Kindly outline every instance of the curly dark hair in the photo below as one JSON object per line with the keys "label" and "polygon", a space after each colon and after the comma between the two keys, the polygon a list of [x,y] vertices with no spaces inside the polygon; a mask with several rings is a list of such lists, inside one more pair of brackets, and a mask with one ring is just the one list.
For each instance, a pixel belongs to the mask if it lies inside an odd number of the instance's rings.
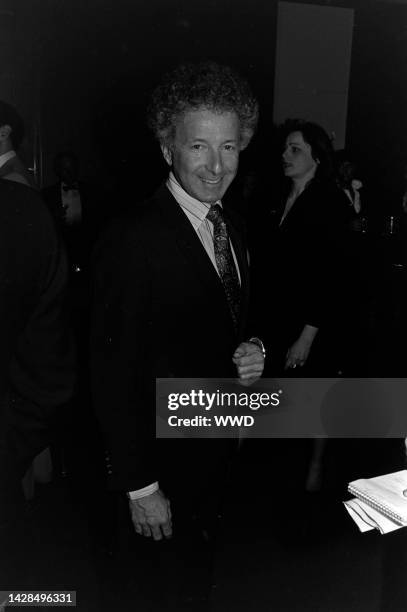
{"label": "curly dark hair", "polygon": [[320,125],[312,122],[301,119],[288,119],[280,126],[281,148],[283,148],[287,137],[294,132],[300,132],[304,140],[311,148],[311,152],[313,159],[319,161],[315,176],[318,178],[333,178],[334,172],[334,151],[332,142],[327,133]]}
{"label": "curly dark hair", "polygon": [[9,125],[11,129],[10,138],[14,149],[18,149],[22,142],[24,137],[24,123],[22,119],[13,106],[5,102],[0,100],[0,127],[5,125]]}
{"label": "curly dark hair", "polygon": [[170,144],[174,136],[175,124],[178,117],[187,111],[196,110],[203,108],[217,112],[235,112],[238,116],[240,123],[240,134],[242,149],[248,144],[256,129],[258,118],[258,104],[247,82],[230,67],[210,61],[195,64],[191,63],[182,64],[167,74],[154,91],[148,111],[148,123],[156,138],[163,144]]}

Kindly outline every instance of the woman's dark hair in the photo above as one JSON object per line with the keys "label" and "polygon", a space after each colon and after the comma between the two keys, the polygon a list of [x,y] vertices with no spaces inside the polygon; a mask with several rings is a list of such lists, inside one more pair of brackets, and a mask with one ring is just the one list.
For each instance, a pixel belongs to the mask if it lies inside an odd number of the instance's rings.
{"label": "woman's dark hair", "polygon": [[0,101],[0,127],[5,125],[9,125],[11,129],[10,138],[14,149],[18,149],[22,142],[24,137],[24,123],[22,119],[13,106],[3,101]]}
{"label": "woman's dark hair", "polygon": [[240,133],[242,148],[247,145],[255,131],[258,119],[258,104],[247,82],[230,67],[208,61],[195,64],[189,63],[181,65],[166,75],[161,84],[153,91],[152,99],[148,112],[148,123],[160,143],[170,144],[174,136],[174,131],[177,118],[186,112],[203,108],[216,112],[235,112],[238,116],[240,124]]}
{"label": "woman's dark hair", "polygon": [[332,142],[325,130],[319,125],[315,123],[300,119],[288,119],[280,126],[281,142],[282,149],[286,140],[289,135],[294,132],[300,132],[304,140],[311,148],[311,152],[313,159],[319,162],[317,166],[315,177],[332,179],[334,175],[334,151]]}

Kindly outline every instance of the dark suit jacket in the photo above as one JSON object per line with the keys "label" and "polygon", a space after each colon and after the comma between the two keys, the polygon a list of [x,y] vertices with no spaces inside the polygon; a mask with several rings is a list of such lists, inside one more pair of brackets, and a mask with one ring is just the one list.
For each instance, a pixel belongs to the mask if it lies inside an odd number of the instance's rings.
{"label": "dark suit jacket", "polygon": [[4,165],[0,167],[0,177],[9,180],[22,183],[27,185],[33,188],[37,188],[36,187],[34,179],[17,155],[7,161]]}
{"label": "dark suit jacket", "polygon": [[75,380],[72,343],[64,313],[64,302],[66,278],[66,261],[51,218],[39,196],[32,189],[11,181],[0,180],[0,485],[4,486],[4,478],[13,478],[17,484],[29,462],[46,444],[43,434],[56,407],[68,401],[72,395]]}
{"label": "dark suit jacket", "polygon": [[[167,441],[160,440],[154,445],[155,425],[155,377],[236,377],[236,371],[232,361],[233,352],[244,337],[248,303],[248,272],[247,253],[241,226],[237,220],[227,216],[229,231],[239,265],[242,289],[242,305],[239,332],[235,332],[223,288],[216,272],[190,222],[164,185],[150,201],[110,229],[99,242],[95,255],[95,286],[92,341],[93,392],[95,407],[107,440],[110,458],[110,484],[115,488],[129,490],[140,488],[161,477],[174,453],[179,441],[172,441],[164,456],[155,461]],[[180,444],[205,442],[209,440],[183,440]],[[192,458],[189,454],[189,460],[183,460],[184,468]]]}

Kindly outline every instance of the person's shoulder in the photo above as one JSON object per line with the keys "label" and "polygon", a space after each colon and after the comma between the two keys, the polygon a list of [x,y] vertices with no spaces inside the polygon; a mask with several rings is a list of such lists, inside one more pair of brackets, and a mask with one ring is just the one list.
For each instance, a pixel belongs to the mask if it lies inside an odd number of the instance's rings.
{"label": "person's shoulder", "polygon": [[3,235],[9,240],[11,235],[18,236],[24,236],[26,240],[37,240],[39,247],[45,247],[45,243],[49,244],[50,239],[54,243],[56,239],[56,232],[52,218],[43,200],[38,192],[32,188],[20,183],[15,182],[0,178],[0,227]]}
{"label": "person's shoulder", "polygon": [[28,178],[17,170],[13,170],[6,174],[5,174],[3,178],[7,180],[19,183],[27,186],[31,186],[29,181]]}
{"label": "person's shoulder", "polygon": [[246,230],[246,222],[244,217],[239,210],[238,210],[227,203],[224,206],[224,212],[225,216],[231,223],[236,230],[243,232]]}
{"label": "person's shoulder", "polygon": [[0,178],[0,189],[1,209],[7,208],[12,209],[18,206],[18,209],[30,213],[33,206],[39,209],[45,209],[42,199],[38,191],[27,184],[17,181],[10,180],[6,178]]}
{"label": "person's shoulder", "polygon": [[327,179],[321,178],[323,179],[316,179],[312,181],[305,191],[312,195],[313,199],[323,205],[330,203],[336,204],[339,203],[343,203],[345,195],[341,189],[339,188],[334,180]]}
{"label": "person's shoulder", "polygon": [[126,229],[130,232],[134,232],[145,227],[156,220],[160,204],[154,195],[147,199],[135,202],[133,205],[122,212],[110,222],[110,227],[122,227],[124,231]]}
{"label": "person's shoulder", "polygon": [[310,182],[309,187],[316,192],[324,194],[337,194],[340,190],[336,183],[334,179],[322,177],[318,178],[316,177]]}
{"label": "person's shoulder", "polygon": [[334,180],[319,180],[314,186],[316,196],[315,198],[316,206],[315,211],[318,215],[322,223],[324,219],[332,225],[346,225],[349,219],[349,206],[347,198],[344,192],[338,186]]}
{"label": "person's shoulder", "polygon": [[25,184],[35,189],[37,188],[34,176],[29,172],[27,168],[18,155],[16,155],[8,160],[1,168],[1,176],[8,180]]}
{"label": "person's shoulder", "polygon": [[344,191],[337,185],[335,181],[328,181],[326,188],[326,192],[329,196],[332,207],[337,209],[340,212],[342,209],[347,210],[349,207],[349,202],[347,197]]}
{"label": "person's shoulder", "polygon": [[126,248],[126,245],[134,245],[144,241],[157,225],[157,203],[153,197],[143,201],[135,203],[131,208],[128,208],[119,215],[109,220],[100,233],[97,243],[97,247],[102,248]]}

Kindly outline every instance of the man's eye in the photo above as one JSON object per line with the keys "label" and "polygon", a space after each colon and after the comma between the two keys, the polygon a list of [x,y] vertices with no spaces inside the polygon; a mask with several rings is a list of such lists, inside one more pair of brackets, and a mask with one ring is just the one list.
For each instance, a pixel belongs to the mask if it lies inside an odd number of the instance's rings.
{"label": "man's eye", "polygon": [[234,151],[236,147],[234,145],[228,144],[229,145],[225,145],[225,147],[224,147],[226,151]]}
{"label": "man's eye", "polygon": [[192,144],[192,149],[196,150],[200,150],[202,149],[202,145],[200,144],[194,144],[193,146]]}

